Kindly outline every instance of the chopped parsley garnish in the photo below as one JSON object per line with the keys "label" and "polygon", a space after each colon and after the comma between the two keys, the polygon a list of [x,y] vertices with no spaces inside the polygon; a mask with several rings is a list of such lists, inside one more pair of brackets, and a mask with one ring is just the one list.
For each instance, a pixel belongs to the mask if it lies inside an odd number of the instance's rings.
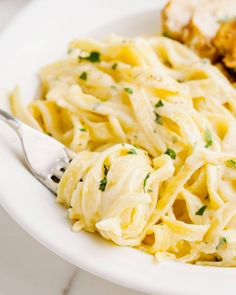
{"label": "chopped parsley garnish", "polygon": [[100,181],[99,186],[99,190],[104,191],[105,191],[106,186],[107,184],[107,180],[106,176]]}
{"label": "chopped parsley garnish", "polygon": [[128,154],[137,154],[137,152],[135,148],[131,148],[128,152]]}
{"label": "chopped parsley garnish", "polygon": [[83,60],[87,60],[92,62],[93,63],[99,62],[101,61],[100,57],[100,53],[96,51],[92,51],[91,53],[90,51],[90,55],[86,57],[79,57],[79,59]]}
{"label": "chopped parsley garnish", "polygon": [[110,168],[105,165],[104,166],[104,178],[100,180],[99,186],[99,190],[104,191],[105,191],[105,190],[107,183],[107,176],[109,169]]}
{"label": "chopped parsley garnish", "polygon": [[232,159],[228,160],[227,159],[226,164],[227,164],[231,167],[235,169],[236,169],[236,161],[235,161]]}
{"label": "chopped parsley garnish", "polygon": [[84,132],[88,131],[84,128],[80,128],[80,131]]}
{"label": "chopped parsley garnish", "polygon": [[169,148],[168,147],[165,153],[166,154],[169,156],[170,156],[170,158],[175,160],[176,158],[176,154],[174,150]]}
{"label": "chopped parsley garnish", "polygon": [[115,85],[111,85],[111,89],[115,90],[116,88],[116,86]]}
{"label": "chopped parsley garnish", "polygon": [[129,94],[133,94],[133,90],[130,88],[126,87],[125,89],[124,87],[124,91],[125,91]]}
{"label": "chopped parsley garnish", "polygon": [[155,123],[156,121],[159,125],[163,125],[163,122],[160,115],[154,111],[155,117]]}
{"label": "chopped parsley garnish", "polygon": [[159,100],[155,105],[156,108],[164,106],[163,102],[161,101],[163,100]]}
{"label": "chopped parsley garnish", "polygon": [[145,189],[147,180],[150,176],[150,172],[151,173],[150,171],[146,176],[143,182],[143,189],[145,193]]}
{"label": "chopped parsley garnish", "polygon": [[79,78],[82,80],[87,80],[87,72],[82,72],[82,73]]}
{"label": "chopped parsley garnish", "polygon": [[226,244],[227,243],[227,239],[225,237],[221,237],[219,240],[219,242],[216,248],[217,249],[219,249],[221,246]]}
{"label": "chopped parsley garnish", "polygon": [[204,206],[203,206],[198,210],[196,211],[195,215],[199,215],[202,216],[207,207],[205,204]]}
{"label": "chopped parsley garnish", "polygon": [[112,66],[112,69],[115,70],[117,68],[118,64],[116,63],[115,62]]}
{"label": "chopped parsley garnish", "polygon": [[210,147],[213,143],[212,135],[209,129],[207,128],[205,131],[205,137],[206,145],[205,146],[206,148]]}
{"label": "chopped parsley garnish", "polygon": [[104,167],[104,174],[106,177],[109,171],[109,166],[108,168],[105,164]]}

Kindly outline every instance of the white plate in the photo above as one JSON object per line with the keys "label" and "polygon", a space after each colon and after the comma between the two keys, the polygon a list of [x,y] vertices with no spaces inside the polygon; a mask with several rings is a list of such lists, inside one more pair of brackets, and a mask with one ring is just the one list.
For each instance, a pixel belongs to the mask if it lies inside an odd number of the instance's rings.
{"label": "white plate", "polygon": [[[0,201],[2,205],[15,220],[29,233],[36,239],[57,254],[74,264],[92,273],[122,285],[149,293],[182,294],[235,294],[235,282],[236,270],[232,268],[221,268],[205,267],[169,262],[157,264],[152,257],[140,251],[124,247],[118,247],[96,236],[83,232],[76,234],[71,231],[63,208],[55,204],[54,196],[35,179],[26,168],[23,160],[19,142],[14,132],[0,122]],[[51,0],[33,1],[15,20],[2,35],[0,39],[0,83],[1,95],[18,83],[22,86],[25,103],[32,99],[37,85],[36,72],[43,65],[65,55],[67,43],[72,39],[84,35],[100,37],[113,32],[124,35],[147,34],[158,32],[160,18],[159,13],[164,1],[156,0],[88,0],[84,1],[72,0]],[[8,108],[5,101],[3,107]],[[0,105],[4,102],[1,98]]]}

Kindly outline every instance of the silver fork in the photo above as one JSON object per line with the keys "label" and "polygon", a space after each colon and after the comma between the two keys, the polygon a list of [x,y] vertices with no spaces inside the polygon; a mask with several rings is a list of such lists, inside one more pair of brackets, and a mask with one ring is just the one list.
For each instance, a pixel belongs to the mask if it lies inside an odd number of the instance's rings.
{"label": "silver fork", "polygon": [[15,130],[19,137],[22,145],[26,162],[30,170],[35,177],[54,193],[57,193],[58,185],[63,174],[65,170],[68,166],[74,155],[72,151],[71,151],[62,144],[51,137],[40,132],[28,126],[15,118],[8,113],[0,109],[0,119],[6,123]]}

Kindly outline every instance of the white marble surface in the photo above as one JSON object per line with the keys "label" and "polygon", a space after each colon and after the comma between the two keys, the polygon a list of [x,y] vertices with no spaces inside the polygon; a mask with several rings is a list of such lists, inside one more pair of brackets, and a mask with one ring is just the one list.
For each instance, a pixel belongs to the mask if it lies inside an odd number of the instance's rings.
{"label": "white marble surface", "polygon": [[[105,281],[79,269],[58,257],[42,246],[21,229],[7,214],[4,210],[0,207],[0,275],[0,295],[84,295],[96,294],[97,295],[104,295],[108,294],[117,295],[143,295],[141,293],[127,289],[109,282]],[[20,9],[30,1],[28,0],[0,0],[0,32]]]}
{"label": "white marble surface", "polygon": [[0,294],[3,295],[79,295],[88,295],[92,294],[101,295],[109,294],[116,295],[142,295],[141,293],[130,290],[103,280],[85,272],[77,268],[58,257],[37,242],[21,229],[7,214],[0,206],[0,225],[1,231],[0,254]]}

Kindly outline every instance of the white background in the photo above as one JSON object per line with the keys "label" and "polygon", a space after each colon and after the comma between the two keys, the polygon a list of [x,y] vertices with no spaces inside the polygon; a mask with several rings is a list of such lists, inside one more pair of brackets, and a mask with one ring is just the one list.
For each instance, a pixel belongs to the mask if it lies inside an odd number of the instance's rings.
{"label": "white background", "polygon": [[[88,295],[92,294],[101,295],[143,295],[142,293],[136,292],[105,281],[78,269],[55,255],[35,241],[16,224],[7,214],[4,210],[0,207],[0,291],[0,295]],[[0,0],[0,33],[4,28],[8,22],[12,20],[17,12],[27,4],[31,0]]]}

